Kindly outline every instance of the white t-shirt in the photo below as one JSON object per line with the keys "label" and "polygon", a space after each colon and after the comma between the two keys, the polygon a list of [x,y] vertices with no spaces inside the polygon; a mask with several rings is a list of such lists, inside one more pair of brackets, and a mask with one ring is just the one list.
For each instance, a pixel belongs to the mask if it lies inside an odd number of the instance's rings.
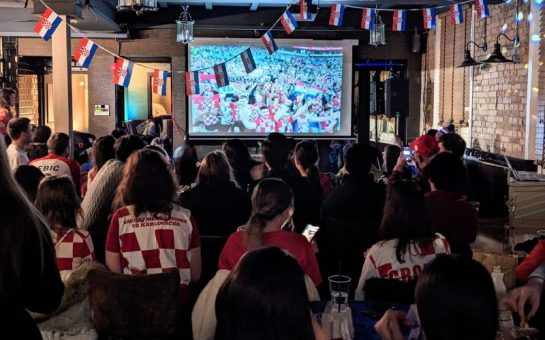
{"label": "white t-shirt", "polygon": [[363,289],[367,280],[373,278],[396,279],[406,282],[410,280],[418,279],[423,270],[425,265],[435,259],[438,254],[450,254],[450,248],[447,240],[442,235],[437,233],[437,237],[430,246],[424,247],[413,243],[405,255],[404,262],[399,262],[396,255],[397,239],[381,241],[372,246],[368,252],[364,263],[359,281],[355,294],[355,300],[364,300],[364,296]]}
{"label": "white t-shirt", "polygon": [[6,150],[7,155],[11,171],[14,172],[20,164],[21,165],[25,165],[29,163],[29,159],[26,152],[18,147],[13,143],[11,144],[10,144]]}

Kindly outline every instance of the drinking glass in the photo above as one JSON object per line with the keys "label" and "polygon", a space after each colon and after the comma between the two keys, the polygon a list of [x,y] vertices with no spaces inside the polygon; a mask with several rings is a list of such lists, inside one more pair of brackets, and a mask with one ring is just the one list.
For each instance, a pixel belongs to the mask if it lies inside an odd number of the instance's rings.
{"label": "drinking glass", "polygon": [[348,308],[347,300],[348,302],[348,294],[351,281],[350,277],[343,275],[333,275],[328,278],[329,282],[331,298],[331,304],[332,310],[343,311]]}

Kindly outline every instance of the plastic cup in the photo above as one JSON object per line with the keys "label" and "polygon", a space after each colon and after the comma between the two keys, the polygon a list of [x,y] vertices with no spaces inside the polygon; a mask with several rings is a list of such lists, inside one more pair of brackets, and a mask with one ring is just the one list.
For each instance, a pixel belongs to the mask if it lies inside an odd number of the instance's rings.
{"label": "plastic cup", "polygon": [[351,281],[350,277],[343,275],[333,275],[328,278],[329,282],[330,291],[331,297],[331,306],[333,311],[345,311],[348,307],[348,295]]}

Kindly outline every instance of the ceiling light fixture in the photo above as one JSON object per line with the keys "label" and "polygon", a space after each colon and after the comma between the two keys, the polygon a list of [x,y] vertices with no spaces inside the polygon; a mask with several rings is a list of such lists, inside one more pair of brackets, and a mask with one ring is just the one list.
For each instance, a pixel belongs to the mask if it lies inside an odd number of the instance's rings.
{"label": "ceiling light fixture", "polygon": [[138,16],[146,12],[154,12],[158,11],[157,0],[117,0],[117,5],[116,7],[117,11],[134,11]]}
{"label": "ceiling light fixture", "polygon": [[385,25],[382,21],[377,8],[375,12],[375,21],[373,27],[370,31],[370,35],[369,44],[375,47],[379,46],[380,45],[386,45],[385,36]]}
{"label": "ceiling light fixture", "polygon": [[185,5],[182,5],[182,12],[181,12],[178,20],[176,20],[177,33],[176,34],[176,41],[184,44],[188,44],[189,42],[193,41],[193,31],[194,21],[188,11],[189,6]]}

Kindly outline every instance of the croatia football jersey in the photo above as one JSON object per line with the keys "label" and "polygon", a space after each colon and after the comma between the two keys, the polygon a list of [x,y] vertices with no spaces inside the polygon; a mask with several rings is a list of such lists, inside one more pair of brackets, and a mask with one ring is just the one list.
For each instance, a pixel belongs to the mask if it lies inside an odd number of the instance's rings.
{"label": "croatia football jersey", "polygon": [[57,232],[53,231],[51,232],[52,240],[55,247],[58,268],[63,282],[67,281],[73,270],[80,266],[83,262],[88,261],[95,260],[94,248],[90,234],[86,231],[73,229],[64,228]]}
{"label": "croatia football jersey", "polygon": [[121,267],[124,274],[138,275],[171,272],[179,269],[181,284],[189,284],[191,280],[190,264],[191,258],[191,250],[200,247],[200,237],[196,225],[192,219],[190,211],[181,207],[174,205],[170,215],[145,212],[135,216],[134,206],[126,206],[116,211],[113,215],[107,238],[106,247],[107,251],[121,254]]}

